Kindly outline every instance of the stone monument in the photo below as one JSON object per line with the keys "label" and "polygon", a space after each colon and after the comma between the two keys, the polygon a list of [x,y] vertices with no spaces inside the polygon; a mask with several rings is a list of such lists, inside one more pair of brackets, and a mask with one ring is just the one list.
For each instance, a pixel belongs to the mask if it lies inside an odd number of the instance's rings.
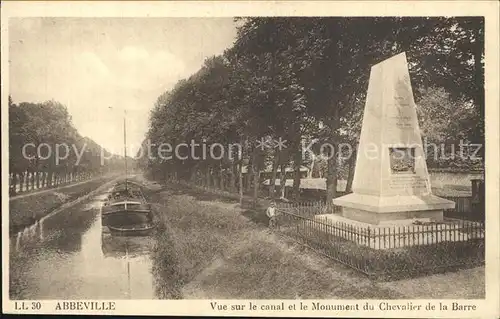
{"label": "stone monument", "polygon": [[348,219],[375,225],[421,219],[433,221],[443,221],[443,209],[454,208],[454,202],[433,195],[425,158],[405,53],[403,52],[373,66],[371,70],[360,138],[353,183],[353,193],[334,199],[334,204],[342,207],[342,216]]}

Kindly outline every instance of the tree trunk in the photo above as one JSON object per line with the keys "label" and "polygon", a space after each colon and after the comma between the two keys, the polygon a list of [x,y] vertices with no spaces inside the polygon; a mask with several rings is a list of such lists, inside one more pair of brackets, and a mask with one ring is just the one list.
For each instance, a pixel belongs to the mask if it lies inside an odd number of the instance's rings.
{"label": "tree trunk", "polygon": [[19,183],[20,187],[19,188],[19,192],[23,192],[24,185],[25,173],[26,172],[20,172],[19,175]]}
{"label": "tree trunk", "polygon": [[216,174],[215,176],[213,168],[209,168],[209,187],[211,188],[215,188],[216,182]]}
{"label": "tree trunk", "polygon": [[254,181],[253,186],[253,206],[255,207],[257,204],[258,199],[259,185],[260,173],[259,169],[256,164],[254,167],[253,177]]}
{"label": "tree trunk", "polygon": [[12,195],[15,195],[17,191],[17,186],[18,178],[17,173],[13,173],[12,176]]}
{"label": "tree trunk", "polygon": [[243,179],[242,174],[243,160],[241,159],[240,161],[238,175],[239,183],[239,187],[240,203],[240,207],[242,207],[243,203]]}
{"label": "tree trunk", "polygon": [[338,171],[337,163],[338,153],[337,155],[338,147],[338,139],[334,136],[338,133],[338,129],[340,124],[340,112],[339,105],[334,105],[334,113],[333,118],[329,121],[330,133],[332,137],[330,141],[333,148],[331,154],[329,154],[327,164],[327,175],[326,182],[327,186],[326,197],[326,201],[327,205],[331,205],[333,200],[337,195],[337,169]]}
{"label": "tree trunk", "polygon": [[31,172],[30,175],[31,190],[34,190],[35,188],[35,177],[34,172]]}
{"label": "tree trunk", "polygon": [[40,173],[38,170],[36,173],[35,180],[36,188],[39,189],[40,187]]}
{"label": "tree trunk", "polygon": [[334,199],[337,195],[337,169],[336,156],[329,156],[328,160],[328,164],[327,181],[326,179],[327,185],[327,193],[326,202],[328,205],[332,203],[333,197]]}
{"label": "tree trunk", "polygon": [[294,156],[294,170],[293,191],[293,195],[296,200],[299,200],[300,194],[300,188],[301,174],[300,170],[302,162],[302,155],[300,151],[296,151],[295,155]]}
{"label": "tree trunk", "polygon": [[49,188],[50,187],[53,185],[53,173],[52,169],[49,169],[47,176],[48,184]]}
{"label": "tree trunk", "polygon": [[231,192],[235,192],[236,190],[236,165],[235,161],[232,161],[231,166],[231,172],[230,177],[229,188]]}
{"label": "tree trunk", "polygon": [[275,153],[273,161],[272,172],[269,184],[269,195],[273,200],[275,197],[275,190],[276,188],[275,183],[277,175],[277,171],[279,164],[280,158],[280,154],[278,148]]}
{"label": "tree trunk", "polygon": [[246,186],[246,190],[249,192],[251,189],[253,178],[253,156],[250,156],[249,162],[247,166],[247,177],[246,181],[247,185]]}
{"label": "tree trunk", "polygon": [[484,33],[482,36],[480,32],[481,24],[474,24],[474,36],[476,40],[474,44],[474,61],[475,81],[477,89],[474,99],[477,106],[478,106],[479,116],[478,126],[474,135],[477,135],[475,143],[482,144],[478,154],[482,159],[482,165],[484,170],[485,159],[484,134],[485,126],[484,128],[485,123],[484,119],[485,113],[485,102],[484,79],[484,72],[483,65],[481,61],[484,48]]}
{"label": "tree trunk", "polygon": [[356,160],[356,150],[355,148],[349,159],[349,168],[347,180],[346,188],[345,190],[346,194],[352,192],[352,186],[354,175]]}
{"label": "tree trunk", "polygon": [[282,163],[280,166],[280,196],[281,198],[285,198],[286,182],[286,169],[287,165],[286,163]]}
{"label": "tree trunk", "polygon": [[45,188],[45,171],[41,171],[43,172],[40,172],[40,186],[41,188]]}
{"label": "tree trunk", "polygon": [[224,174],[222,166],[219,163],[219,188],[220,190],[224,190]]}
{"label": "tree trunk", "polygon": [[190,174],[190,178],[189,179],[190,183],[195,184],[196,184],[196,182],[197,170],[195,169],[193,169]]}
{"label": "tree trunk", "polygon": [[211,175],[210,173],[211,179],[211,188],[215,189],[216,187],[217,189],[218,181],[217,179],[218,175],[213,167],[211,170]]}
{"label": "tree trunk", "polygon": [[256,147],[253,151],[252,156],[252,163],[251,168],[253,180],[253,206],[255,207],[257,203],[258,193],[259,189],[260,171],[257,158],[258,154],[258,150]]}
{"label": "tree trunk", "polygon": [[206,167],[205,174],[205,178],[204,185],[205,187],[209,187],[210,181],[210,171],[209,167]]}

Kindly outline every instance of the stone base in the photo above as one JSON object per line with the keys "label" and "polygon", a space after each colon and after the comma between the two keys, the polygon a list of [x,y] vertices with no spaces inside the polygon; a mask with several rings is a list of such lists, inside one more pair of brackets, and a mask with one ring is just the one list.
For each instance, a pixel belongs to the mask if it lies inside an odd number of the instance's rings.
{"label": "stone base", "polygon": [[389,222],[392,220],[411,220],[415,218],[420,219],[420,218],[429,219],[433,221],[439,221],[443,220],[443,209],[450,209],[455,207],[455,202],[435,196],[431,194],[426,195],[384,196],[380,196],[352,193],[332,200],[334,204],[342,207],[344,217],[372,224],[377,224]]}
{"label": "stone base", "polygon": [[451,209],[455,207],[455,202],[430,194],[423,196],[423,195],[385,196],[380,196],[361,194],[352,193],[334,199],[333,203],[338,206],[354,208],[374,212],[388,213],[389,212],[411,211],[432,210],[436,210]]}
{"label": "stone base", "polygon": [[[484,231],[480,231],[470,232],[470,227],[466,226],[463,221],[449,218],[443,219],[441,222],[433,223],[425,219],[417,219],[422,224],[414,224],[414,220],[403,219],[403,220],[394,220],[389,223],[375,225],[346,218],[338,214],[321,214],[314,217],[319,222],[308,226],[315,227],[320,232],[327,232],[334,235],[356,243],[356,244],[374,249],[393,249],[416,246],[436,244],[442,242],[453,242],[466,241],[475,238],[485,238]],[[469,222],[470,225],[479,224],[474,222]],[[323,225],[331,225],[331,227],[326,227]]]}
{"label": "stone base", "polygon": [[411,211],[389,212],[381,213],[346,207],[342,207],[342,216],[349,219],[375,225],[382,224],[411,224],[415,220],[439,222],[443,220],[443,210],[431,210]]}

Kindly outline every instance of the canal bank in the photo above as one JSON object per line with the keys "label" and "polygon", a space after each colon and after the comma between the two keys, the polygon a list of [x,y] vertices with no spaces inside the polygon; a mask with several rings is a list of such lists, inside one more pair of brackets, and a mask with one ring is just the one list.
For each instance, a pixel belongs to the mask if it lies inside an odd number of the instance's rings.
{"label": "canal bank", "polygon": [[35,299],[39,300],[50,299],[156,299],[155,282],[151,269],[150,249],[155,245],[152,237],[122,238],[114,238],[102,232],[100,209],[114,181],[109,181],[64,209],[59,209],[44,217],[37,223],[21,233],[23,240],[16,240],[20,237],[11,238],[9,265],[9,294],[11,299]]}
{"label": "canal bank", "polygon": [[64,209],[85,199],[95,193],[97,189],[108,183],[116,178],[116,176],[105,176],[87,181],[52,189],[14,197],[9,200],[9,234],[12,236],[23,229],[33,225],[42,218],[56,210]]}

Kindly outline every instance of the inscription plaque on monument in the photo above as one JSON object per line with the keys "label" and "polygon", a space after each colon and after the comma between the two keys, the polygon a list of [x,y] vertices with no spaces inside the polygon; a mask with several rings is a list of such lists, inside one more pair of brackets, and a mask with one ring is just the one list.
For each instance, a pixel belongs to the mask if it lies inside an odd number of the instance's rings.
{"label": "inscription plaque on monument", "polygon": [[415,174],[415,148],[392,147],[389,148],[390,160],[391,173],[396,174]]}
{"label": "inscription plaque on monument", "polygon": [[425,190],[427,186],[427,182],[426,179],[419,176],[413,175],[397,175],[391,177],[388,181],[389,188],[394,190],[407,189],[412,189]]}

